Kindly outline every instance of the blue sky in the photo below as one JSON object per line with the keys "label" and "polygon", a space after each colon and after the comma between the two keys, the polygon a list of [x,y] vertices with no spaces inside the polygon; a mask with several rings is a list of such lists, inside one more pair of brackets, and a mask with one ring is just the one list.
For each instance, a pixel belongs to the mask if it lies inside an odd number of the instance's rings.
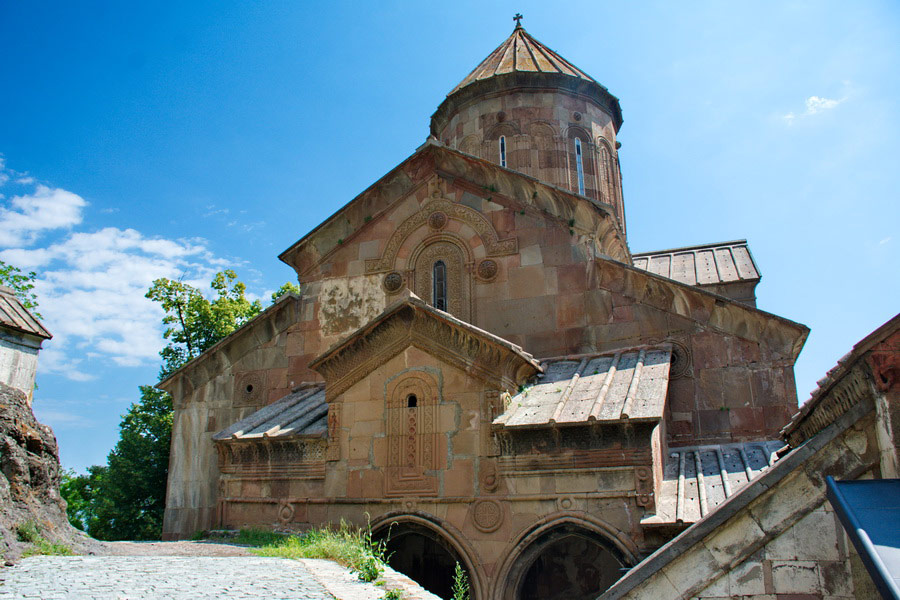
{"label": "blue sky", "polygon": [[897,312],[900,230],[900,6],[895,2],[577,2],[331,3],[210,1],[185,3],[7,2],[0,5],[0,53],[4,58],[0,107],[0,259],[39,273],[40,310],[54,336],[41,355],[35,411],[57,433],[64,467],[79,469],[102,463],[118,437],[119,417],[137,397],[137,385],[155,382],[161,338],[160,311],[142,295],[154,277],[181,277],[201,285],[224,266],[234,268],[256,296],[263,296],[294,276],[275,256],[414,151],[427,136],[428,119],[445,94],[512,31],[514,12],[522,12],[527,31],[606,85],[621,101],[624,117],[620,138],[630,248],[636,252],[746,237],[764,278],[757,289],[760,308],[806,324],[813,330],[796,368],[801,402],[821,376],[857,341]]}

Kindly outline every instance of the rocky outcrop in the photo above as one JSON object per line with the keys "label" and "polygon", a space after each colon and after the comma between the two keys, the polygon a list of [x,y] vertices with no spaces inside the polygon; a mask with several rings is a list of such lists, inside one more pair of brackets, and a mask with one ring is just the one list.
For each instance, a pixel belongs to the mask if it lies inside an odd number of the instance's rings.
{"label": "rocky outcrop", "polygon": [[75,552],[89,552],[98,543],[68,524],[65,502],[59,492],[60,468],[57,443],[51,428],[38,422],[27,402],[25,394],[19,390],[0,383],[0,495],[0,550],[8,560],[16,558],[28,547],[28,543],[20,540],[19,529],[25,526],[50,542],[68,545]]}

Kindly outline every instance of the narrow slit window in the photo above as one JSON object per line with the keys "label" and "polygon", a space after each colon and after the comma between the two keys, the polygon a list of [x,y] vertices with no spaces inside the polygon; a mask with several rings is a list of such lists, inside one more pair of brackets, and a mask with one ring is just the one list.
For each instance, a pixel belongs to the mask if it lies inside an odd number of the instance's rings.
{"label": "narrow slit window", "polygon": [[417,398],[415,394],[410,394],[407,398],[407,407],[410,408],[416,408],[417,406]]}
{"label": "narrow slit window", "polygon": [[500,136],[499,139],[500,164],[503,168],[507,166],[506,150],[506,145],[505,136]]}
{"label": "narrow slit window", "polygon": [[581,140],[576,137],[574,141],[575,145],[575,152],[578,186],[578,194],[585,195],[584,170],[583,166],[582,145]]}
{"label": "narrow slit window", "polygon": [[443,311],[447,311],[447,272],[445,263],[439,260],[433,264],[433,306],[438,309]]}

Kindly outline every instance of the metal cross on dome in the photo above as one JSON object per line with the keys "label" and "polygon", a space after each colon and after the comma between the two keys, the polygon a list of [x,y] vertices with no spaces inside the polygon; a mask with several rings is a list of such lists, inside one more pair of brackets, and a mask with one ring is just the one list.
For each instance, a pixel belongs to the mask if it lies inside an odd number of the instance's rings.
{"label": "metal cross on dome", "polygon": [[523,15],[520,13],[516,13],[514,17],[513,18],[514,21],[516,21],[516,26],[517,28],[521,27],[521,23],[520,22],[522,18],[523,20]]}

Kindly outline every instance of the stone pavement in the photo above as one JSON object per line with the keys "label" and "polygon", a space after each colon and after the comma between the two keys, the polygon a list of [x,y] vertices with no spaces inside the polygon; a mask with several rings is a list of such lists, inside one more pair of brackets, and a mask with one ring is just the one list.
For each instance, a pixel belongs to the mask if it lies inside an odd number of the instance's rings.
{"label": "stone pavement", "polygon": [[0,600],[33,598],[44,600],[187,600],[219,598],[240,599],[274,599],[333,600],[334,596],[314,578],[309,569],[301,562],[287,559],[255,557],[160,557],[156,556],[86,557],[59,557],[39,556],[24,559],[14,566],[0,571]]}
{"label": "stone pavement", "polygon": [[360,582],[352,572],[328,560],[306,559],[296,560],[247,556],[142,556],[93,556],[61,557],[39,556],[23,559],[13,567],[0,569],[0,600],[23,599],[60,600],[177,600],[213,599],[320,600],[377,600],[383,597],[387,588],[400,588],[406,600],[440,600],[405,576],[389,568],[385,569],[383,586]]}

